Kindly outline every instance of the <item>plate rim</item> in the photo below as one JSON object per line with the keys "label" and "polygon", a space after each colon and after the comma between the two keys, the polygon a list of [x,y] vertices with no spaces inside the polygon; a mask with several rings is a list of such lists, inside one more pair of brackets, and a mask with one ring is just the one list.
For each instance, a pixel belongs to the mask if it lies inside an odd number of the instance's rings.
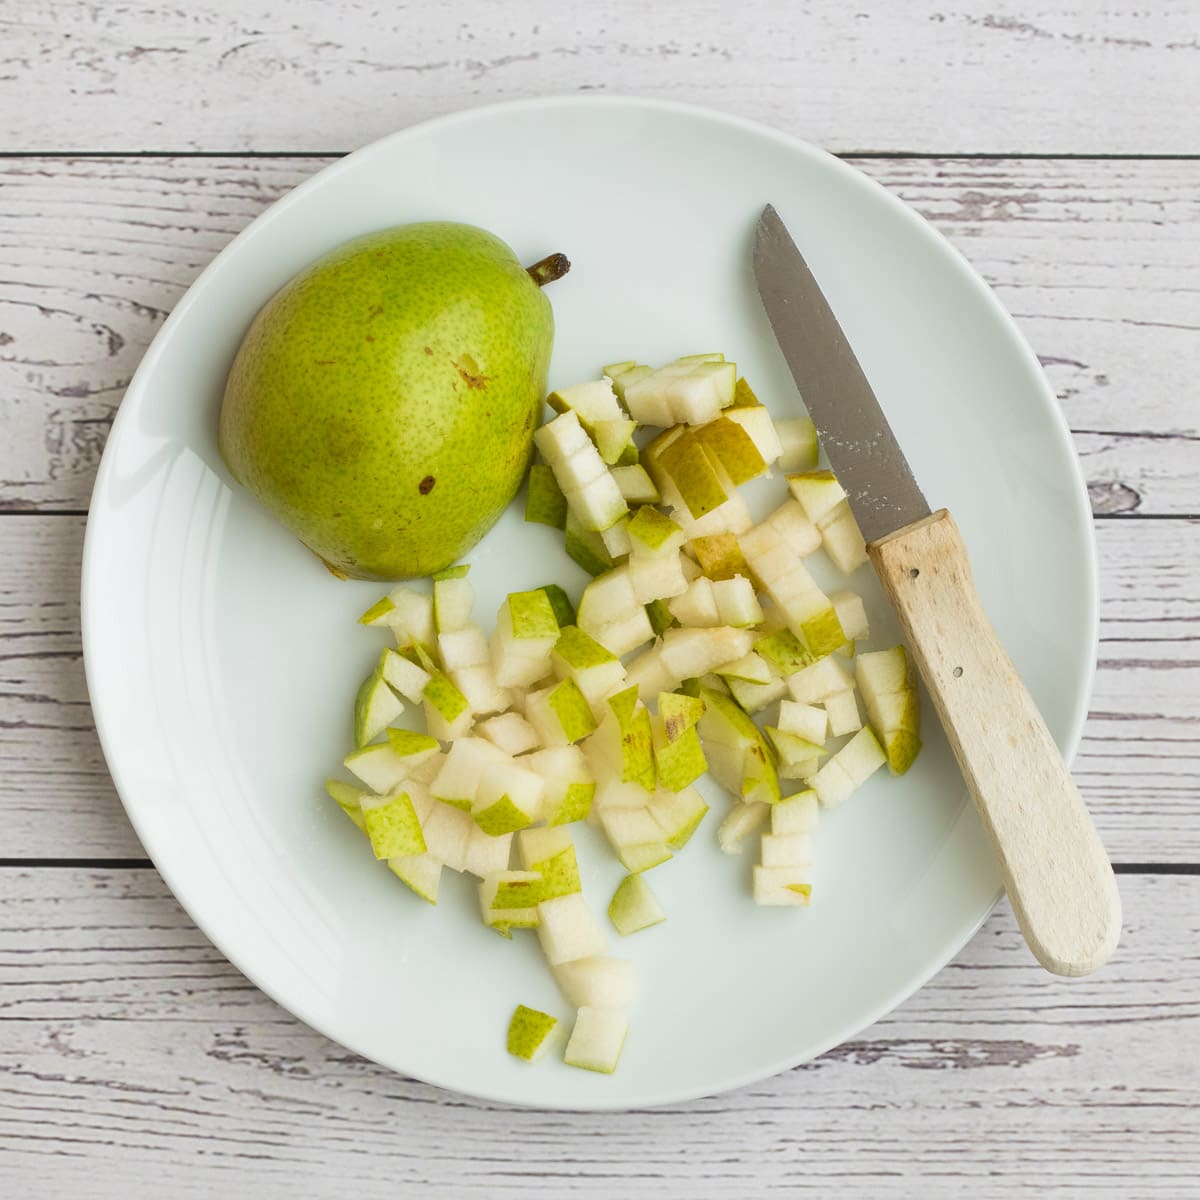
{"label": "plate rim", "polygon": [[1088,655],[1061,750],[1069,767],[1081,741],[1095,680],[1099,639],[1099,581],[1095,527],[1082,466],[1066,417],[1039,361],[1016,322],[992,288],[961,251],[936,226],[881,183],[828,150],[765,123],[696,104],[638,96],[567,93],[544,95],[491,103],[458,110],[409,125],[366,144],[317,170],[261,211],[212,258],[190,284],[148,346],[126,388],[108,436],[89,499],[80,575],[80,623],[85,682],[102,755],[123,809],[154,869],[192,922],[230,964],[273,1002],[325,1038],[386,1070],[479,1101],[534,1111],[636,1111],[718,1095],[773,1077],[815,1059],[867,1029],[918,992],[970,943],[1005,893],[1001,886],[985,909],[960,938],[953,938],[925,969],[899,983],[879,1005],[839,1027],[836,1032],[797,1055],[784,1056],[765,1069],[753,1068],[725,1079],[713,1088],[667,1088],[633,1105],[599,1093],[585,1103],[514,1101],[511,1096],[487,1087],[472,1088],[383,1062],[346,1035],[332,1033],[298,1001],[283,998],[196,913],[204,899],[179,888],[148,842],[135,803],[126,798],[117,763],[119,751],[99,702],[99,681],[93,678],[94,645],[99,635],[88,598],[97,569],[100,510],[96,506],[114,468],[111,450],[136,403],[177,324],[185,319],[203,285],[224,259],[257,235],[265,223],[362,159],[436,130],[530,110],[609,108],[686,117],[775,143],[782,151],[800,151],[823,161],[826,168],[876,192],[876,197],[952,262],[958,276],[982,302],[1039,385],[1038,390],[1051,430],[1068,462],[1073,502],[1071,517],[1083,531],[1080,548],[1087,565],[1085,597]]}

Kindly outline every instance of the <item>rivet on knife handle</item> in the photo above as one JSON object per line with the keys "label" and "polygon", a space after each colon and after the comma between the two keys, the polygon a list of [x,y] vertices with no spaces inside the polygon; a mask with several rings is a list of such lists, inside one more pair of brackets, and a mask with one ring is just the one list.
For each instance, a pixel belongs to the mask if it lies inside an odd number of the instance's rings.
{"label": "rivet on knife handle", "polygon": [[1108,960],[1120,937],[1121,902],[1107,854],[1051,735],[982,608],[972,580],[966,549],[951,514],[942,510],[869,544],[868,552],[899,617],[909,645],[984,824],[995,844],[1010,900],[1024,936],[1042,966],[1058,975],[1076,976],[1091,972]]}

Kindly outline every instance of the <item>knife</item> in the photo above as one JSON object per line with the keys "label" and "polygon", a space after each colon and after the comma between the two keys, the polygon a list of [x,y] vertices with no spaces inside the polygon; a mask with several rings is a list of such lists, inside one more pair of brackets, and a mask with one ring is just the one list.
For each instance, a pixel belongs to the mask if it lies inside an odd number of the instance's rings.
{"label": "knife", "polygon": [[972,798],[997,853],[1009,898],[1026,942],[1046,970],[1067,977],[1087,974],[1107,962],[1120,937],[1121,909],[1115,876],[1100,838],[1043,719],[984,612],[974,586],[965,544],[948,509],[931,512],[855,354],[811,271],[773,206],[766,206],[757,226],[753,263],[758,290],[778,342],[865,540],[869,557],[898,616],[914,660],[930,694]]}

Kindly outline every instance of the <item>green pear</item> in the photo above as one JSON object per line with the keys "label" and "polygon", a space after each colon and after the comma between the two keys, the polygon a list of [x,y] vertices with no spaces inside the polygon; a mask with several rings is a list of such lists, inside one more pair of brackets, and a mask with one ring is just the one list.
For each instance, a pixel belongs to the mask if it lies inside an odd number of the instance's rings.
{"label": "green pear", "polygon": [[554,330],[551,306],[539,287],[564,273],[567,261],[559,254],[526,271],[502,241],[481,229],[438,221],[383,229],[339,246],[299,273],[268,301],[250,325],[228,376],[219,422],[219,448],[232,474],[339,576],[388,580],[432,574],[458,559],[485,534],[514,496],[529,464],[532,434],[540,415]]}

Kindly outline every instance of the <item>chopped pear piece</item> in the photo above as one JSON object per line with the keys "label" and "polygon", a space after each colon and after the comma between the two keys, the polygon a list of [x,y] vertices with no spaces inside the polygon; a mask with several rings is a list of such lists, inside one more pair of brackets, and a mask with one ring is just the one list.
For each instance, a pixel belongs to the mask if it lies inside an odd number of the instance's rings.
{"label": "chopped pear piece", "polygon": [[727,419],[740,425],[755,446],[759,454],[767,466],[777,461],[781,456],[783,447],[775,425],[765,406],[740,404],[731,409],[725,414]]}
{"label": "chopped pear piece", "polygon": [[613,957],[599,956],[566,962],[551,968],[557,983],[569,1003],[578,1008],[588,1007],[617,1008],[628,1006],[635,1002],[637,994],[636,972],[632,963],[627,960]]}
{"label": "chopped pear piece", "polygon": [[533,463],[529,469],[524,514],[524,520],[529,523],[537,523],[560,529],[566,528],[567,503],[550,466],[543,463]]}
{"label": "chopped pear piece", "polygon": [[846,500],[846,493],[831,470],[814,470],[789,475],[787,479],[789,490],[802,507],[809,521],[820,529],[823,520],[833,514],[834,510]]}
{"label": "chopped pear piece", "polygon": [[539,863],[544,862],[574,846],[569,831],[564,828],[536,827],[522,830],[516,835],[518,855],[525,870],[536,870]]}
{"label": "chopped pear piece", "polygon": [[761,623],[764,615],[755,593],[753,583],[745,576],[737,575],[731,578],[713,581],[711,585],[713,597],[719,613],[721,625],[738,628],[744,628]]}
{"label": "chopped pear piece", "polygon": [[775,677],[768,662],[757,654],[752,652],[716,668],[716,673],[728,681],[733,679],[760,684],[767,684]]}
{"label": "chopped pear piece", "polygon": [[509,762],[509,756],[489,741],[474,737],[464,737],[454,741],[430,787],[432,795],[448,804],[469,810],[473,807],[484,772]]}
{"label": "chopped pear piece", "polygon": [[430,676],[421,666],[392,649],[385,649],[379,663],[379,670],[387,684],[395,691],[413,703],[420,703]]}
{"label": "chopped pear piece", "polygon": [[599,534],[584,530],[575,516],[568,511],[565,528],[564,548],[569,557],[592,576],[599,576],[614,566],[614,562]]}
{"label": "chopped pear piece", "polygon": [[786,798],[770,808],[772,834],[812,834],[819,824],[819,800],[815,791],[809,789]]}
{"label": "chopped pear piece", "polygon": [[799,867],[771,867],[759,865],[753,868],[753,895],[755,903],[766,906],[796,906],[807,907],[810,903],[812,887],[809,868]]}
{"label": "chopped pear piece", "polygon": [[584,819],[590,812],[595,790],[595,784],[583,752],[576,746],[545,748],[521,760],[525,766],[539,775],[543,781],[543,799],[541,816],[553,827]]}
{"label": "chopped pear piece", "polygon": [[724,624],[721,618],[714,590],[715,584],[703,574],[689,583],[686,591],[668,601],[668,607],[671,614],[680,625],[695,628],[715,627]]}
{"label": "chopped pear piece", "polygon": [[648,807],[655,820],[663,830],[666,838],[666,845],[672,850],[680,850],[690,839],[709,810],[707,804],[694,788],[685,787],[675,792],[659,792],[652,799]]}
{"label": "chopped pear piece", "polygon": [[539,775],[514,761],[488,768],[481,776],[472,812],[475,821],[484,832],[495,835],[511,832],[524,828],[540,818],[544,787],[544,783]]}
{"label": "chopped pear piece", "polygon": [[513,834],[492,836],[485,833],[475,825],[472,825],[464,854],[464,872],[481,878],[508,869]]}
{"label": "chopped pear piece", "polygon": [[761,522],[776,532],[781,540],[796,556],[803,557],[813,553],[821,546],[822,540],[820,532],[808,519],[801,505],[794,499],[787,499]]}
{"label": "chopped pear piece", "polygon": [[640,697],[645,703],[661,692],[671,691],[679,681],[677,677],[663,665],[659,644],[644,651],[632,660],[627,670],[625,682],[627,686],[636,686]]}
{"label": "chopped pear piece", "polygon": [[739,486],[769,471],[768,463],[760,452],[754,441],[740,423],[725,415],[695,429],[695,437],[719,466],[734,486]]}
{"label": "chopped pear piece", "polygon": [[562,629],[552,652],[551,661],[555,675],[560,679],[572,679],[592,707],[594,713],[600,714],[605,699],[623,683],[627,672],[617,657],[578,626],[568,625]]}
{"label": "chopped pear piece", "polygon": [[547,402],[556,413],[574,412],[585,431],[592,433],[599,422],[621,420],[625,415],[608,377],[552,391],[547,398]]}
{"label": "chopped pear piece", "polygon": [[567,1065],[611,1075],[616,1069],[628,1031],[628,1023],[621,1009],[584,1006],[578,1010],[575,1024],[564,1053],[564,1061]]}
{"label": "chopped pear piece", "polygon": [[781,447],[781,452],[777,465],[785,472],[793,472],[816,467],[818,459],[818,443],[815,427],[810,417],[780,419],[774,423]]}
{"label": "chopped pear piece", "polygon": [[510,1019],[506,1043],[508,1054],[529,1062],[536,1061],[545,1051],[551,1043],[553,1033],[558,1024],[556,1017],[519,1004]]}
{"label": "chopped pear piece", "polygon": [[823,703],[827,713],[830,734],[836,737],[855,732],[862,728],[861,718],[853,691],[848,690],[825,698]]}
{"label": "chopped pear piece", "polygon": [[545,423],[534,432],[533,439],[542,456],[558,478],[558,467],[565,463],[576,453],[589,447],[594,448],[576,413],[568,411]]}
{"label": "chopped pear piece", "polygon": [[362,799],[366,793],[350,784],[334,779],[326,779],[325,788],[328,794],[359,829],[366,833],[365,822],[362,810]]}
{"label": "chopped pear piece", "polygon": [[552,967],[567,962],[603,954],[607,946],[607,939],[581,893],[574,893],[541,902],[537,905],[538,935],[546,959]]}
{"label": "chopped pear piece", "polygon": [[618,886],[609,905],[608,916],[620,935],[626,936],[664,921],[666,916],[643,874],[626,876]]}
{"label": "chopped pear piece", "polygon": [[536,730],[524,717],[514,712],[507,712],[488,719],[477,724],[476,733],[487,739],[508,755],[515,756],[535,749],[541,744]]}
{"label": "chopped pear piece", "polygon": [[409,795],[405,791],[383,798],[363,796],[362,812],[365,830],[377,859],[387,859],[422,854],[427,848],[420,824]]}
{"label": "chopped pear piece", "polygon": [[384,620],[392,629],[398,646],[418,645],[429,646],[433,644],[435,631],[432,596],[407,587],[399,587],[391,592],[388,598],[392,608]]}
{"label": "chopped pear piece", "polygon": [[710,768],[716,779],[727,791],[747,802],[756,801],[775,803],[780,797],[779,784],[774,762],[774,753],[758,728],[736,701],[711,689],[701,688],[701,695],[706,707],[698,727],[703,738]]}
{"label": "chopped pear piece", "polygon": [[661,704],[664,697],[660,697],[660,714],[652,720],[653,745],[658,787],[669,792],[678,792],[692,784],[706,772],[707,764],[694,721],[688,725],[664,716],[661,711]]}
{"label": "chopped pear piece", "polygon": [[546,746],[557,746],[574,744],[592,733],[598,725],[587,699],[574,680],[569,678],[553,685],[528,694],[525,703],[525,716],[536,730],[542,744]]}
{"label": "chopped pear piece", "polygon": [[620,566],[595,578],[585,589],[578,608],[578,627],[614,654],[619,656],[652,639],[654,634],[643,606],[635,597],[628,566]]}
{"label": "chopped pear piece", "polygon": [[356,697],[354,712],[354,725],[355,743],[358,748],[366,746],[404,712],[404,705],[385,681],[380,665],[375,670],[360,687]]}
{"label": "chopped pear piece", "polygon": [[696,537],[690,541],[689,545],[705,575],[715,582],[739,575],[748,576],[749,568],[734,533],[725,532]]}
{"label": "chopped pear piece", "polygon": [[848,505],[844,504],[827,523],[821,527],[822,546],[826,554],[837,569],[845,574],[849,575],[868,560],[863,536]]}
{"label": "chopped pear piece", "polygon": [[418,765],[438,753],[439,748],[435,739],[408,731],[390,730],[392,734],[401,735],[398,741],[372,744],[350,753],[344,760],[344,765],[377,794],[387,794],[406,781]]}
{"label": "chopped pear piece", "polygon": [[544,589],[538,589],[510,594],[500,607],[490,646],[491,660],[497,684],[501,687],[528,687],[549,673],[550,653],[559,635],[559,626],[550,600]]}
{"label": "chopped pear piece", "polygon": [[639,807],[600,806],[600,822],[609,841],[623,865],[633,874],[649,869],[668,860],[672,852],[666,842],[664,831],[655,819],[644,801]]}
{"label": "chopped pear piece", "polygon": [[434,583],[434,605],[435,625],[439,634],[452,633],[469,625],[474,601],[474,590],[468,579],[464,575],[438,579]]}
{"label": "chopped pear piece", "polygon": [[660,650],[663,662],[677,680],[704,675],[722,664],[744,656],[750,651],[754,637],[749,631],[723,627],[707,629],[671,629],[664,634]]}
{"label": "chopped pear piece", "polygon": [[852,690],[854,683],[836,657],[826,655],[788,677],[788,688],[794,701],[801,704],[812,704],[825,701],[828,697]]}
{"label": "chopped pear piece", "polygon": [[422,664],[431,676],[423,692],[424,708],[427,727],[433,736],[443,741],[451,741],[465,735],[470,728],[473,714],[465,697],[447,676],[435,667],[431,660],[427,660]]}
{"label": "chopped pear piece", "polygon": [[601,541],[608,556],[615,561],[629,555],[631,548],[630,538],[628,531],[629,519],[626,515],[607,529],[602,531],[597,534]]}
{"label": "chopped pear piece", "polygon": [[745,839],[767,821],[773,807],[764,802],[736,803],[718,828],[718,843],[722,851],[727,854],[737,854],[742,850]]}
{"label": "chopped pear piece", "polygon": [[758,639],[754,644],[754,651],[767,661],[783,676],[791,676],[814,661],[811,653],[789,628],[784,627]]}
{"label": "chopped pear piece", "polygon": [[502,870],[486,876],[480,881],[479,892],[481,914],[484,924],[507,937],[511,937],[511,928],[533,928],[539,924],[537,905],[541,899],[542,882],[540,874],[530,871],[514,871]]}
{"label": "chopped pear piece", "polygon": [[724,505],[730,497],[730,488],[722,480],[719,468],[710,457],[702,443],[691,433],[686,431],[659,452],[657,463],[660,474],[655,477],[664,498],[669,498],[666,482],[693,519],[698,519]]}
{"label": "chopped pear piece", "polygon": [[471,817],[464,811],[444,803],[436,803],[422,825],[422,831],[429,852],[451,869],[459,872],[466,871],[468,850],[473,834]]}
{"label": "chopped pear piece", "polygon": [[438,898],[440,879],[444,863],[430,852],[422,854],[395,858],[387,861],[387,867],[415,893],[430,904],[436,905]]}
{"label": "chopped pear piece", "polygon": [[805,704],[790,700],[781,701],[777,724],[781,731],[800,738],[819,747],[823,745],[828,735],[828,717],[825,709],[812,704]]}
{"label": "chopped pear piece", "polygon": [[658,488],[644,467],[639,464],[611,467],[611,474],[628,505],[658,504],[662,499]]}
{"label": "chopped pear piece", "polygon": [[655,769],[653,755],[653,737],[649,712],[639,699],[637,689],[630,687],[609,698],[606,711],[595,732],[586,742],[585,751],[595,777],[637,783],[648,791],[654,789]]}
{"label": "chopped pear piece", "polygon": [[887,761],[878,741],[870,728],[866,727],[857,732],[844,746],[823,765],[810,781],[823,807],[830,808],[838,806]]}
{"label": "chopped pear piece", "polygon": [[812,867],[812,840],[810,835],[797,833],[781,834],[772,832],[762,835],[760,843],[762,865],[769,868],[782,867]]}
{"label": "chopped pear piece", "polygon": [[567,594],[562,587],[557,584],[547,584],[538,589],[545,593],[560,629],[575,624],[575,609]]}
{"label": "chopped pear piece", "polygon": [[735,677],[726,679],[729,692],[741,707],[748,713],[757,713],[788,693],[786,681],[773,673],[771,678],[766,683],[757,683],[744,680]]}
{"label": "chopped pear piece", "polygon": [[870,638],[870,629],[864,603],[862,597],[856,593],[848,590],[841,590],[830,593],[829,597],[838,616],[839,621],[848,640],[865,639]]}
{"label": "chopped pear piece", "polygon": [[863,698],[868,719],[886,753],[890,770],[894,775],[904,774],[920,750],[920,709],[915,672],[904,646],[897,646],[887,650],[864,653],[858,656],[855,667],[856,676]]}

